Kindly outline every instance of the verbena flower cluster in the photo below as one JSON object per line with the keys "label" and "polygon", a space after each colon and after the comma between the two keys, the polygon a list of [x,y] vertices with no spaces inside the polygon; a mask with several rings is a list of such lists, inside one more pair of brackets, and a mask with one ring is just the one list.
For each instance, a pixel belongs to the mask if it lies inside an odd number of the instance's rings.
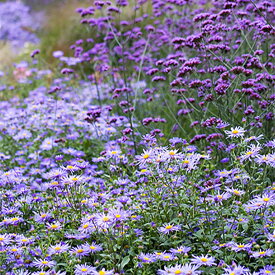
{"label": "verbena flower cluster", "polygon": [[[46,69],[38,49],[32,52],[29,60],[16,65],[13,73],[14,87],[3,80],[7,73],[2,73],[0,115],[0,273],[11,275],[129,274],[190,275],[195,274],[252,275],[275,274],[275,229],[274,225],[275,193],[274,169],[275,165],[274,113],[274,70],[272,60],[275,48],[272,38],[274,34],[274,3],[270,1],[185,1],[118,1],[95,1],[91,7],[78,9],[82,24],[91,29],[91,38],[76,41],[71,47],[75,56],[65,56],[62,51],[53,51],[53,56],[58,62],[57,69],[50,71]],[[9,93],[21,92],[24,97],[4,97]]]}

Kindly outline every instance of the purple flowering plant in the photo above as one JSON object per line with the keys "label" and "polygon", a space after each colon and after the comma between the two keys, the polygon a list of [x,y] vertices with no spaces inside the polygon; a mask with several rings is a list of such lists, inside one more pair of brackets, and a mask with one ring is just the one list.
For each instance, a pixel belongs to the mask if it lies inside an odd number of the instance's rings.
{"label": "purple flowering plant", "polygon": [[[251,0],[217,1],[140,0],[135,2],[119,1],[95,1],[91,7],[78,9],[82,23],[95,34],[89,39],[76,41],[71,47],[74,57],[64,56],[61,51],[53,53],[61,65],[51,71],[51,79],[44,75],[39,50],[32,53],[28,61],[18,65],[17,76],[29,71],[33,74],[17,80],[13,92],[27,91],[23,98],[15,97],[2,99],[0,106],[0,273],[14,274],[190,274],[273,274],[275,200],[273,95],[274,81],[272,60],[275,48],[272,43],[274,3],[268,0],[255,2]],[[5,93],[10,85],[0,78],[4,85],[0,92]]]}

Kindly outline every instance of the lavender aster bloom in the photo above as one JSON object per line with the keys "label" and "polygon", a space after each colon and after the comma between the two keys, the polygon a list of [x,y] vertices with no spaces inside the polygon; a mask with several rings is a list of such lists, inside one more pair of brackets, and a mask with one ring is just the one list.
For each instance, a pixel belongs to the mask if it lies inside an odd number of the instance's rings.
{"label": "lavender aster bloom", "polygon": [[160,230],[158,231],[164,234],[169,234],[171,232],[178,231],[182,228],[181,227],[180,225],[166,224],[168,225],[165,225],[161,227],[157,230]]}
{"label": "lavender aster bloom", "polygon": [[226,130],[225,131],[225,132],[229,138],[239,137],[243,137],[245,132],[247,132],[241,127],[234,127],[236,128],[231,128],[231,130],[230,131]]}
{"label": "lavender aster bloom", "polygon": [[182,254],[187,253],[192,249],[189,247],[181,246],[175,249],[171,248],[173,249],[170,249],[170,253],[171,252],[175,254]]}
{"label": "lavender aster bloom", "polygon": [[266,249],[268,250],[264,250],[253,252],[252,253],[251,257],[258,258],[269,256],[273,255],[274,253],[275,252],[271,249]]}
{"label": "lavender aster bloom", "polygon": [[196,270],[200,267],[199,266],[188,264],[184,264],[186,265],[177,265],[173,267],[164,267],[164,270],[158,270],[157,274],[160,275],[197,275],[202,273],[202,271]]}
{"label": "lavender aster bloom", "polygon": [[211,256],[205,255],[207,256],[201,255],[203,256],[192,256],[195,258],[191,259],[191,263],[194,264],[198,265],[199,266],[204,265],[209,266],[216,265],[215,260],[215,258]]}
{"label": "lavender aster bloom", "polygon": [[139,261],[140,259],[142,263],[151,263],[156,261],[156,256],[153,254],[147,254],[141,253],[138,257]]}
{"label": "lavender aster bloom", "polygon": [[80,264],[82,265],[77,264],[75,267],[75,271],[74,274],[76,275],[80,275],[85,274],[83,275],[88,275],[92,274],[93,271],[95,271],[95,267],[93,267],[89,265],[85,264]]}
{"label": "lavender aster bloom", "polygon": [[55,266],[56,262],[54,261],[43,259],[37,259],[33,261],[33,266],[40,268],[44,268],[48,267],[52,268],[51,267]]}

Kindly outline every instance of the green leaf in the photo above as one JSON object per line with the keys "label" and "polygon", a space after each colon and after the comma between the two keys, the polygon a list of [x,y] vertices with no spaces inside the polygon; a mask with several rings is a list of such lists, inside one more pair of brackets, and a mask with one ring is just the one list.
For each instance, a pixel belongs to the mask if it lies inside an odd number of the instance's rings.
{"label": "green leaf", "polygon": [[120,267],[122,270],[124,267],[125,266],[129,263],[130,259],[130,256],[128,255],[129,256],[125,256],[122,261]]}

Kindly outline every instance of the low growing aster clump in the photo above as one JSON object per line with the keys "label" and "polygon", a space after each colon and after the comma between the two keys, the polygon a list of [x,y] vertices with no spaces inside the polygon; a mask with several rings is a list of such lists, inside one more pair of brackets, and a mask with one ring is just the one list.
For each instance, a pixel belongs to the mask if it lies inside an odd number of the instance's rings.
{"label": "low growing aster clump", "polygon": [[242,127],[235,127],[224,131],[225,138],[230,142],[224,153],[227,160],[221,159],[212,151],[203,151],[181,138],[172,137],[166,146],[161,146],[155,135],[142,136],[140,144],[144,151],[135,156],[131,150],[132,143],[120,137],[121,130],[129,124],[126,117],[111,115],[110,106],[101,107],[87,103],[96,87],[92,86],[78,93],[73,91],[63,93],[63,99],[53,99],[47,96],[43,87],[33,91],[22,101],[1,102],[1,200],[1,268],[8,274],[196,274],[229,274],[238,270],[245,275],[248,271],[263,274],[259,269],[272,271],[270,264],[274,255],[274,222],[275,188],[270,180],[274,166],[274,141],[267,141],[264,136],[250,137]]}
{"label": "low growing aster clump", "polygon": [[[275,156],[274,123],[273,119],[274,87],[273,64],[274,46],[272,42],[274,5],[269,1],[233,1],[136,1],[134,5],[125,1],[95,1],[93,6],[76,10],[82,17],[81,23],[96,30],[94,38],[76,41],[71,47],[75,56],[65,56],[61,50],[52,53],[60,64],[53,70],[48,70],[38,48],[30,54],[30,59],[16,64],[13,73],[14,85],[5,82],[6,73],[1,73],[0,138],[0,273],[10,275],[65,275],[96,274],[100,275],[123,274],[150,275],[197,274],[252,275],[275,274],[275,214],[275,183],[274,178]],[[8,91],[22,96],[8,98]]]}

